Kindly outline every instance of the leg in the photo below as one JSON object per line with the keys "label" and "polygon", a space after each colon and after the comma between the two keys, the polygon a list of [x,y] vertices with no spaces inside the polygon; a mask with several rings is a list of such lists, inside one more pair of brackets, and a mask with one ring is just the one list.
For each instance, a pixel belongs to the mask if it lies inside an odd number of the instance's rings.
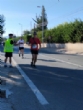
{"label": "leg", "polygon": [[20,50],[20,46],[19,49],[19,58],[20,56],[20,52],[21,54]]}
{"label": "leg", "polygon": [[4,62],[7,63],[8,56],[7,58],[6,56]]}
{"label": "leg", "polygon": [[32,59],[31,66],[34,66],[35,68],[35,62],[36,64],[37,58],[38,50],[31,50],[32,55]]}
{"label": "leg", "polygon": [[24,49],[21,50],[22,54],[22,59],[24,55]]}
{"label": "leg", "polygon": [[8,57],[8,53],[6,51],[5,56],[5,61],[4,59],[5,64],[4,67],[7,67],[7,63],[6,65]]}
{"label": "leg", "polygon": [[11,66],[12,60],[12,59],[13,58],[9,57],[9,62]]}
{"label": "leg", "polygon": [[32,54],[32,64],[34,61],[34,54]]}
{"label": "leg", "polygon": [[32,63],[33,61],[33,50],[30,50],[32,55]]}
{"label": "leg", "polygon": [[34,58],[34,54],[32,54],[32,59],[31,66],[33,66]]}
{"label": "leg", "polygon": [[34,54],[34,66],[37,61],[37,54]]}
{"label": "leg", "polygon": [[12,67],[12,52],[10,52],[9,55],[9,59],[10,67]]}
{"label": "leg", "polygon": [[37,61],[38,50],[35,50],[34,59],[34,66],[35,68],[35,64]]}

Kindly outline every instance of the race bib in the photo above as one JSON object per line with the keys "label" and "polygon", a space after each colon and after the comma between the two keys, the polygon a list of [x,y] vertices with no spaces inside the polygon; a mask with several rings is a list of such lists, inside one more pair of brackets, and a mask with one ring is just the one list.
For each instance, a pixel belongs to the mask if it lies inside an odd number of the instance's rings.
{"label": "race bib", "polygon": [[33,47],[31,48],[36,49],[37,47],[37,45],[35,44],[31,46]]}

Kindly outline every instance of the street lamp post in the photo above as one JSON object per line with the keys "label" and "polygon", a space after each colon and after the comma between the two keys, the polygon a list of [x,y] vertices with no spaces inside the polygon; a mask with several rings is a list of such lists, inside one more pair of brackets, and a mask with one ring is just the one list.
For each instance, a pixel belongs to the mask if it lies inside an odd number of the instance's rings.
{"label": "street lamp post", "polygon": [[43,42],[44,39],[44,7],[42,5],[42,44],[44,41]]}
{"label": "street lamp post", "polygon": [[[43,41],[44,39],[44,6],[42,6],[42,43],[45,41]],[[37,6],[39,9],[41,6]]]}
{"label": "street lamp post", "polygon": [[18,24],[21,26],[21,37],[22,35],[22,27],[23,27],[21,23]]}

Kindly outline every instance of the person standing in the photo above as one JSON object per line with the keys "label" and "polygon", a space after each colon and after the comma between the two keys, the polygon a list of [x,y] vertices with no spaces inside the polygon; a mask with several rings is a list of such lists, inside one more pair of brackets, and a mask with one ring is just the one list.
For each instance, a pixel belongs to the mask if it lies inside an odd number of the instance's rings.
{"label": "person standing", "polygon": [[[37,57],[39,50],[41,47],[41,43],[39,39],[38,37],[37,39],[37,33],[35,32],[34,31],[33,36],[31,39],[30,37],[29,44],[31,46],[30,50],[31,50],[32,57],[31,66],[36,67],[35,63],[37,62]],[[38,44],[39,44],[39,45],[38,46]]]}
{"label": "person standing", "polygon": [[21,36],[20,41],[19,39],[17,43],[19,46],[19,58],[22,53],[22,58],[24,58],[24,41],[22,37]]}
{"label": "person standing", "polygon": [[5,58],[4,62],[5,62],[4,68],[5,67],[7,67],[7,60],[9,56],[9,63],[10,63],[9,67],[12,67],[12,62],[13,50],[13,42],[12,37],[13,39],[13,34],[9,34],[9,38],[5,41],[4,46]]}

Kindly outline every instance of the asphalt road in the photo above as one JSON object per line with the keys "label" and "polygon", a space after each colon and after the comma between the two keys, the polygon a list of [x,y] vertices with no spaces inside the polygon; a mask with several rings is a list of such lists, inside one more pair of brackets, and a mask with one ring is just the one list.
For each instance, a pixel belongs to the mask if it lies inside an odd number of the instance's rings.
{"label": "asphalt road", "polygon": [[[28,78],[30,78],[30,79],[37,88],[39,91],[43,96],[48,103],[46,104],[42,104],[40,101],[41,107],[43,106],[45,110],[83,110],[83,56],[79,55],[78,55],[60,54],[51,52],[47,52],[42,50],[41,49],[38,56],[37,67],[38,68],[33,68],[30,66],[31,58],[30,50],[26,48],[25,51],[24,59],[18,56],[18,48],[15,48],[14,50],[14,54],[13,56],[15,61],[21,68]],[[33,92],[35,88],[33,86],[32,89],[29,90],[32,92],[35,97],[33,97],[33,100],[38,100],[38,102],[41,98],[43,100],[41,96],[39,100],[38,99],[35,92]]]}

